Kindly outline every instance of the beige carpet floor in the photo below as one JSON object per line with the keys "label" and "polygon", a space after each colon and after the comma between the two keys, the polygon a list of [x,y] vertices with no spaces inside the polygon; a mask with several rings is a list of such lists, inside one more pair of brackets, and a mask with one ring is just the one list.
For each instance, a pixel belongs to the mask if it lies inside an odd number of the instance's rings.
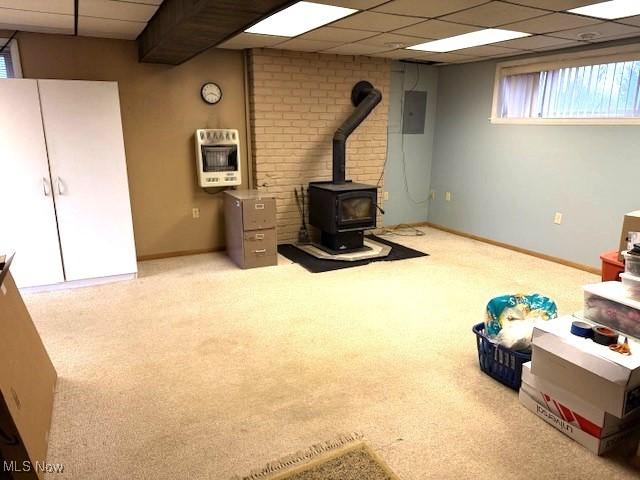
{"label": "beige carpet floor", "polygon": [[499,293],[536,291],[555,297],[563,314],[581,309],[582,285],[599,279],[584,272],[427,228],[425,237],[394,239],[399,242],[428,252],[432,256],[397,262],[382,262],[340,271],[312,274],[282,258],[280,266],[246,271],[237,270],[222,253],[144,262],[137,280],[87,288],[27,296],[26,301],[60,376],[51,435],[49,461],[66,464],[65,479],[227,479],[342,433],[362,432],[371,446],[402,479],[638,478],[638,474],[616,460],[595,457],[521,407],[516,394],[479,372],[471,325],[482,320],[486,300]]}

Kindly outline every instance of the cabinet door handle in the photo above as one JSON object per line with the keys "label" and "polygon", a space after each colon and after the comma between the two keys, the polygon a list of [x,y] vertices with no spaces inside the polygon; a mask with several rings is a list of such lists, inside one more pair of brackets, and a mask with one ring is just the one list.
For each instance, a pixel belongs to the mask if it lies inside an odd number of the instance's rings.
{"label": "cabinet door handle", "polygon": [[56,182],[58,195],[64,195],[64,185],[60,177],[56,177]]}
{"label": "cabinet door handle", "polygon": [[260,249],[258,250],[254,250],[254,253],[257,254],[264,254],[266,253],[266,249]]}
{"label": "cabinet door handle", "polygon": [[49,188],[49,181],[46,177],[42,177],[43,186],[43,190],[44,196],[48,196],[52,193],[51,192]]}

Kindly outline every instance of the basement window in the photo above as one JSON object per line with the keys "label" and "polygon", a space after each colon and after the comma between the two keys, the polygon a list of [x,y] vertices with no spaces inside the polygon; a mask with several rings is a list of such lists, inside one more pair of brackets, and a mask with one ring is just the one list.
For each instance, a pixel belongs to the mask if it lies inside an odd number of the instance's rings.
{"label": "basement window", "polygon": [[611,49],[583,52],[569,56],[558,55],[541,59],[498,64],[496,75],[492,116],[491,122],[498,123],[567,124],[611,124],[640,123],[640,48],[636,46],[632,49]]}
{"label": "basement window", "polygon": [[3,46],[4,48],[0,53],[0,79],[5,78],[21,78],[22,74],[19,57],[17,41],[14,39],[4,38],[0,38],[0,50]]}

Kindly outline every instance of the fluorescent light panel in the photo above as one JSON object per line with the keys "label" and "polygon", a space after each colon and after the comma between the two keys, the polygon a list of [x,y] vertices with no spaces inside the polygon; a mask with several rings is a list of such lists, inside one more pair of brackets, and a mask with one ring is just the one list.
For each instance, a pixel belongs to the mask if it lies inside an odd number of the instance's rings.
{"label": "fluorescent light panel", "polygon": [[353,9],[309,2],[301,1],[268,17],[244,31],[249,33],[293,37],[327,24],[357,12],[357,10]]}
{"label": "fluorescent light panel", "polygon": [[640,15],[640,0],[612,0],[568,10],[569,12],[604,19],[615,19],[638,15]]}
{"label": "fluorescent light panel", "polygon": [[531,34],[522,32],[500,29],[485,29],[478,31],[464,34],[412,46],[407,49],[442,53],[483,45],[529,36]]}

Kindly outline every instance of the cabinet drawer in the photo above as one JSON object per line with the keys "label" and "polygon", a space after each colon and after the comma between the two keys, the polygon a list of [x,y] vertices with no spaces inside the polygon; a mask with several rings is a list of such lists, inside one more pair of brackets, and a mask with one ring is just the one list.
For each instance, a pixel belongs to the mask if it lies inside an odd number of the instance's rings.
{"label": "cabinet drawer", "polygon": [[269,248],[271,249],[275,248],[276,242],[276,237],[275,228],[268,229],[245,231],[243,234],[245,249],[256,249]]}
{"label": "cabinet drawer", "polygon": [[276,264],[275,259],[277,255],[277,246],[275,229],[267,229],[265,230],[257,230],[248,232],[244,232],[243,253],[245,260],[245,265],[249,268],[253,266],[273,265]]}
{"label": "cabinet drawer", "polygon": [[244,255],[244,261],[243,268],[251,268],[277,265],[277,253],[275,248],[265,248],[249,249],[245,248]]}
{"label": "cabinet drawer", "polygon": [[242,201],[243,219],[243,226],[245,231],[249,230],[253,230],[271,228],[275,227],[275,198],[264,198],[262,199],[246,199]]}

